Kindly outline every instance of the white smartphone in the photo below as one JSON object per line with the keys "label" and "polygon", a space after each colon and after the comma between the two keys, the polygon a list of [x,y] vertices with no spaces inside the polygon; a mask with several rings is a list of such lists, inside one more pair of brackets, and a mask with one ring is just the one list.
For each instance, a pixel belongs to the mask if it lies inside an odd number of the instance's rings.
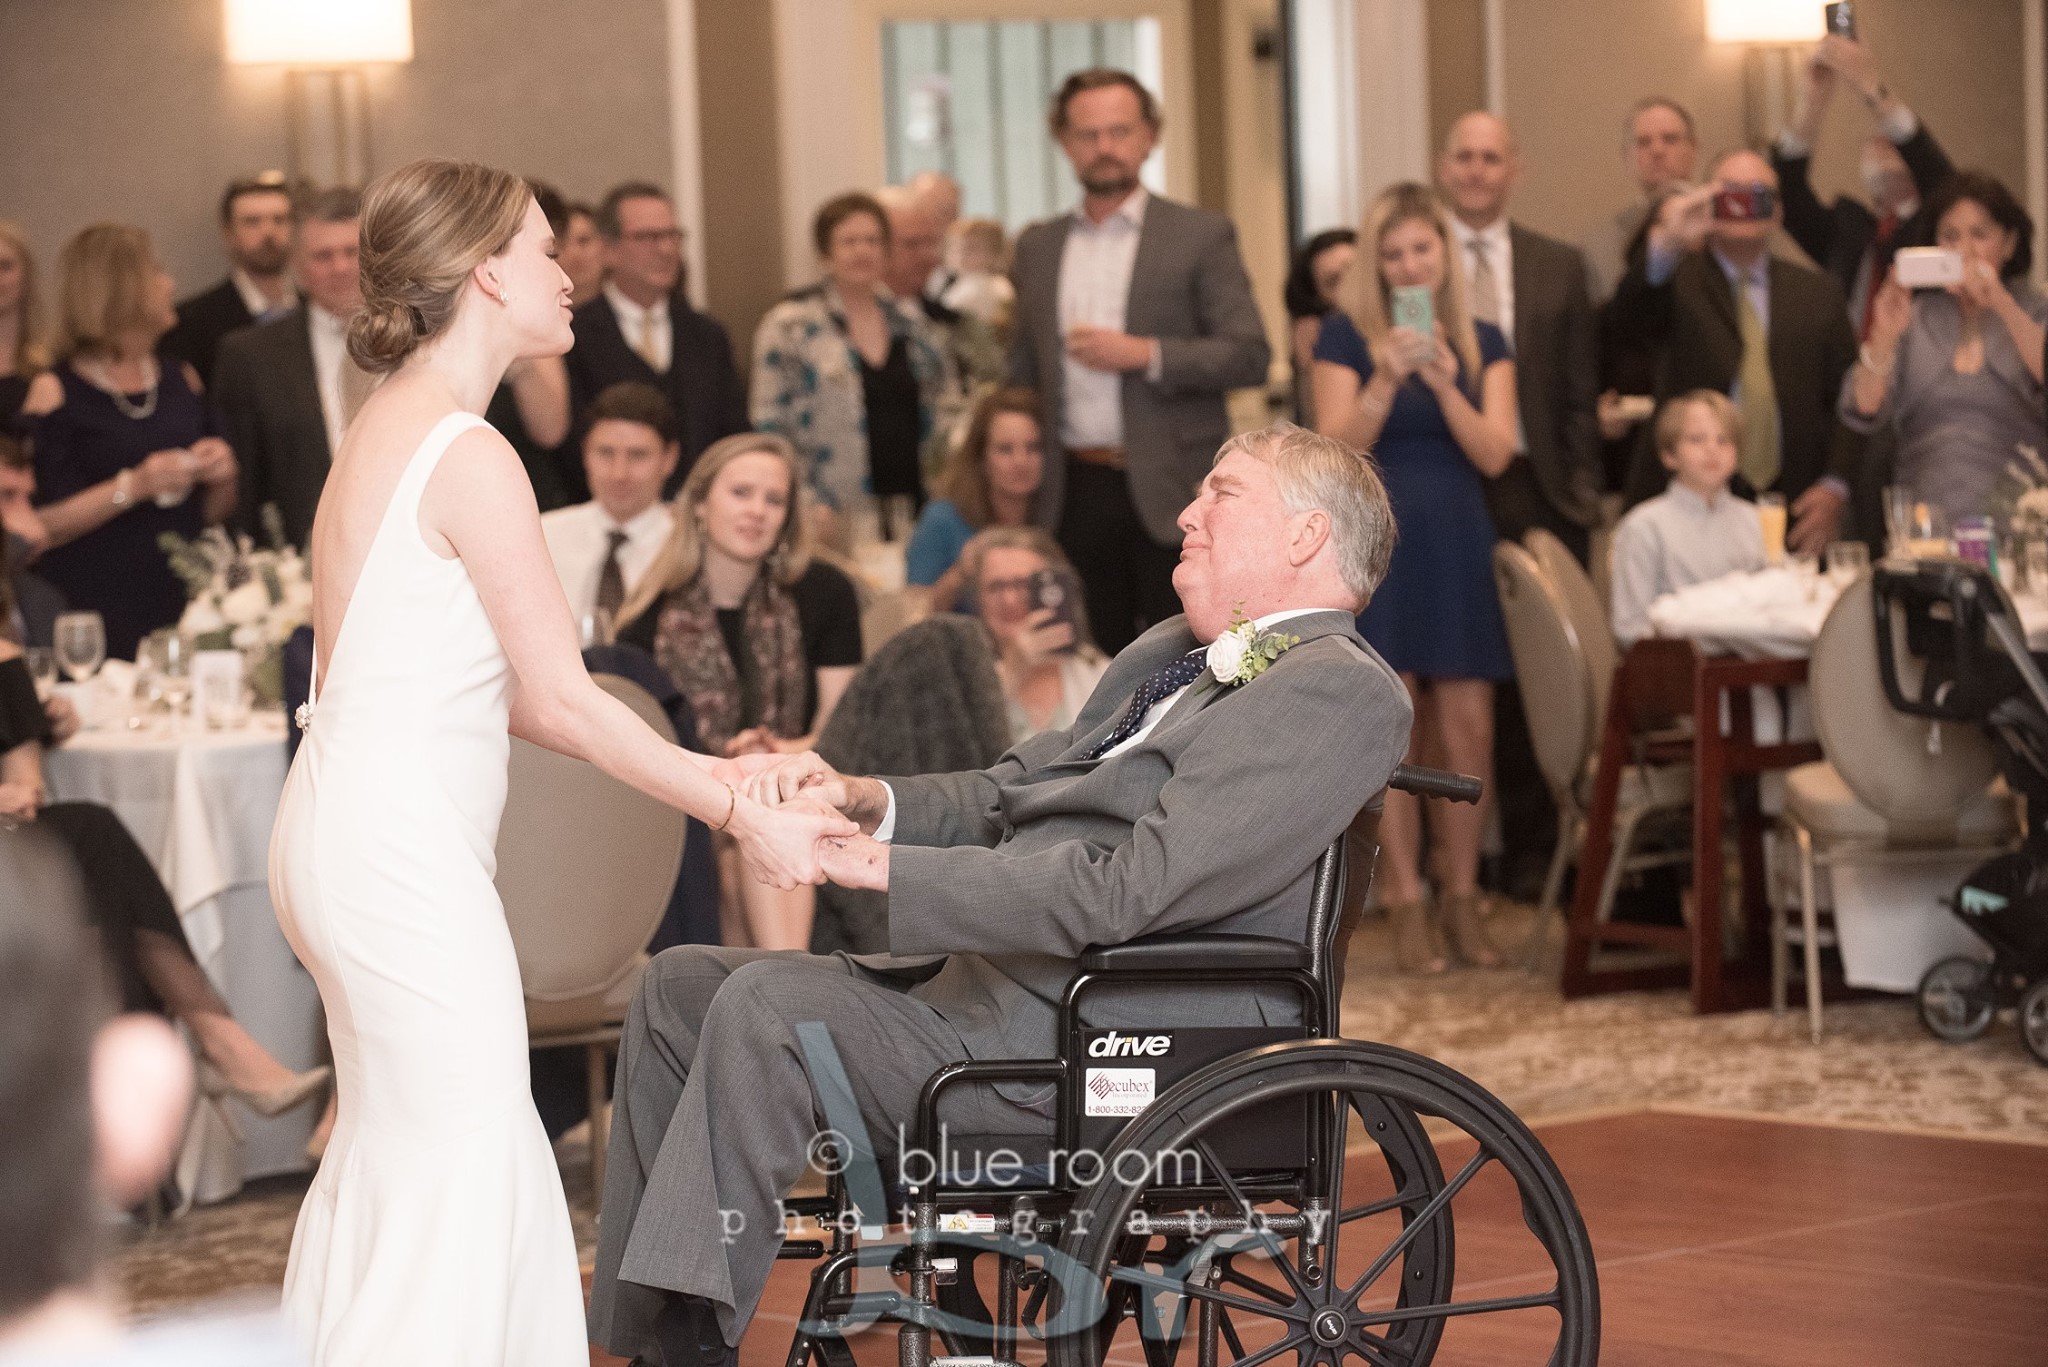
{"label": "white smartphone", "polygon": [[1964,276],[1964,263],[1961,254],[1951,249],[1935,247],[1915,247],[1900,249],[1894,256],[1894,277],[1902,285],[1910,289],[1939,288],[1962,283]]}

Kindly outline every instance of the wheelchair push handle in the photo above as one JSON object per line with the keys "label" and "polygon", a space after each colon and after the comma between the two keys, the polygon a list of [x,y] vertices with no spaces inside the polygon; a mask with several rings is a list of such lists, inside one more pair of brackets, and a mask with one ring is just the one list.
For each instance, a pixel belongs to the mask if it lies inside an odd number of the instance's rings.
{"label": "wheelchair push handle", "polygon": [[1482,781],[1474,777],[1418,766],[1403,764],[1393,770],[1387,786],[1422,797],[1433,797],[1476,805],[1480,802],[1483,791]]}

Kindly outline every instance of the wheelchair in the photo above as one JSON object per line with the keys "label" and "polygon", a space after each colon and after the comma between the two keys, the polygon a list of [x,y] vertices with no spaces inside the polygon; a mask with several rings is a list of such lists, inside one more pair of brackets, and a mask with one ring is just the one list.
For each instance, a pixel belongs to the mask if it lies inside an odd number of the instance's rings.
{"label": "wheelchair", "polygon": [[[785,1200],[785,1213],[817,1221],[820,1238],[786,1238],[777,1256],[817,1260],[786,1367],[856,1367],[849,1338],[883,1322],[895,1324],[897,1367],[1006,1367],[1032,1338],[1051,1367],[1134,1364],[1133,1338],[1148,1367],[1281,1364],[1388,1367],[1475,1360],[1590,1367],[1599,1357],[1599,1303],[1595,1262],[1586,1228],[1564,1179],[1535,1136],[1502,1102],[1451,1069],[1412,1052],[1339,1034],[1344,958],[1355,916],[1346,917],[1344,836],[1319,858],[1304,942],[1228,934],[1166,935],[1089,951],[1063,996],[1056,1058],[953,1062],[926,1081],[909,1150],[926,1157],[887,1198],[841,1153],[822,1196]],[[1299,1024],[1234,1027],[1173,1020],[1152,1027],[1090,1028],[1083,1007],[1100,993],[1164,987],[1288,993],[1300,1002]],[[939,1100],[956,1088],[1000,1083],[1052,1084],[1057,1103],[1050,1135],[956,1136],[939,1126]],[[1475,803],[1477,780],[1402,765],[1390,787]],[[1456,1292],[1456,1217],[1476,1214],[1477,1290]],[[885,1199],[907,1228],[907,1242],[860,1242],[882,1232],[874,1208]]]}

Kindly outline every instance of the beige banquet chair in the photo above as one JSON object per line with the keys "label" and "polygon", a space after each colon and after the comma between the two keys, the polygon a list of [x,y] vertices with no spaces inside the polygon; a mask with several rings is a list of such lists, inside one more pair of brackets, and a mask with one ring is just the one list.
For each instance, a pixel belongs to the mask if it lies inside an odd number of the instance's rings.
{"label": "beige banquet chair", "polygon": [[[645,948],[662,920],[680,867],[687,824],[682,813],[587,764],[515,739],[511,748],[507,795],[499,832],[496,882],[515,947],[525,998],[531,1048],[582,1046],[587,1051],[593,1191],[602,1196],[608,1128],[606,1081],[608,1057],[617,1046],[625,1014],[647,960]],[[649,693],[623,678],[598,673],[593,679],[672,744],[676,733]]]}
{"label": "beige banquet chair", "polygon": [[[1822,939],[1815,887],[1817,872],[1850,863],[1875,864],[1943,860],[1967,851],[1989,851],[2016,841],[2020,831],[2014,802],[2002,784],[1993,784],[1997,762],[1987,739],[1974,726],[1940,725],[1938,743],[1929,734],[1940,724],[1894,711],[1886,697],[1877,658],[1878,640],[1870,578],[1867,573],[1838,598],[1815,643],[1808,671],[1812,714],[1825,759],[1793,768],[1787,775],[1782,823],[1795,842],[1799,863],[1800,936],[1811,1038],[1820,1041],[1822,1012],[1819,954]],[[1772,1010],[1786,1006],[1789,974],[1789,917],[1782,903],[1772,909]],[[1902,689],[1910,696],[1920,691],[1923,665],[1902,648],[1896,653]]]}
{"label": "beige banquet chair", "polygon": [[[1557,910],[1564,876],[1582,845],[1615,653],[1602,618],[1597,632],[1586,630],[1568,605],[1567,595],[1529,550],[1506,541],[1494,547],[1495,578],[1535,756],[1558,809],[1557,847],[1546,878],[1539,913]],[[1598,918],[1606,921],[1623,875],[1684,860],[1683,851],[1636,852],[1636,837],[1649,817],[1690,808],[1690,766],[1631,764],[1623,774],[1615,822],[1614,850],[1601,886]],[[1547,926],[1541,918],[1529,952],[1532,967],[1544,942]]]}
{"label": "beige banquet chair", "polygon": [[1561,597],[1565,612],[1585,653],[1593,684],[1596,746],[1599,721],[1605,714],[1612,681],[1620,657],[1606,601],[1590,576],[1560,539],[1543,528],[1533,528],[1526,533],[1522,541]]}

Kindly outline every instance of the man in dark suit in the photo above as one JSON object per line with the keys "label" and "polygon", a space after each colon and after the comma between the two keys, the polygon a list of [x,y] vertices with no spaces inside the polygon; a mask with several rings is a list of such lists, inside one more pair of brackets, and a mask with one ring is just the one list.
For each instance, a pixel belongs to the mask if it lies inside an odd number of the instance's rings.
{"label": "man in dark suit", "polygon": [[678,417],[683,456],[663,493],[672,496],[700,453],[718,439],[747,429],[746,395],[724,327],[691,307],[681,287],[683,235],[667,193],[650,183],[630,182],[612,188],[598,209],[597,223],[604,245],[607,278],[599,295],[576,311],[573,323],[575,343],[567,358],[574,424],[558,465],[571,504],[591,498],[580,456],[582,415],[599,393],[619,382],[644,382],[662,391]]}
{"label": "man in dark suit", "polygon": [[0,637],[12,636],[25,646],[52,646],[55,617],[66,609],[64,596],[54,587],[25,567],[48,545],[49,533],[33,504],[35,485],[34,467],[27,441],[0,431],[0,610]]}
{"label": "man in dark suit", "polygon": [[[983,771],[883,780],[837,774],[814,755],[794,756],[749,778],[749,793],[766,801],[823,797],[870,833],[820,846],[820,869],[836,883],[886,893],[890,955],[846,957],[687,946],[657,956],[643,977],[625,1027],[590,1314],[592,1341],[671,1367],[713,1367],[739,1339],[766,1283],[780,1237],[777,1200],[802,1177],[819,1128],[816,1097],[840,1082],[867,1130],[891,1148],[929,1073],[955,1059],[1045,1057],[1056,1049],[1056,1004],[1086,947],[1193,929],[1300,939],[1306,925],[1312,864],[1385,784],[1408,743],[1412,710],[1397,676],[1356,636],[1354,616],[1383,578],[1393,544],[1392,510],[1375,472],[1338,441],[1283,426],[1232,439],[1180,516],[1188,549],[1172,578],[1186,613],[1165,620],[1116,659],[1071,726],[1030,738]],[[1144,1018],[1242,1025],[1290,1018],[1280,997],[1244,984],[1218,993],[1167,989],[1146,998]],[[1050,1133],[1044,1088],[960,1091],[947,1121],[955,1133]],[[1250,682],[1222,682],[1205,651],[1241,614],[1293,642]],[[844,1072],[818,1070],[814,1031],[824,1030]],[[1096,1026],[1137,1025],[1115,1004]]]}
{"label": "man in dark suit", "polygon": [[289,544],[307,548],[321,491],[344,426],[342,388],[347,325],[360,304],[358,261],[359,195],[353,190],[337,187],[306,200],[295,219],[294,270],[303,304],[282,318],[242,330],[222,343],[212,395],[224,432],[240,463],[239,522],[253,533],[261,531],[264,505],[277,506]]}
{"label": "man in dark suit", "polygon": [[[1773,256],[1768,247],[1782,217],[1776,204],[1761,217],[1715,209],[1720,193],[1755,204],[1776,191],[1776,176],[1760,155],[1741,150],[1722,157],[1705,185],[1667,199],[1619,288],[1613,305],[1636,319],[1643,338],[1658,349],[1656,397],[1660,402],[1698,387],[1727,393],[1741,406],[1744,425],[1738,493],[1776,491],[1786,496],[1792,521],[1786,542],[1799,553],[1818,554],[1837,534],[1863,454],[1862,439],[1842,425],[1836,413],[1842,382],[1858,351],[1840,288],[1833,277]],[[1646,426],[1630,471],[1628,494],[1631,504],[1660,492],[1667,481]]]}
{"label": "man in dark suit", "polygon": [[1451,210],[1453,241],[1466,275],[1472,315],[1501,327],[1514,347],[1522,457],[1488,483],[1488,500],[1499,537],[1517,541],[1531,527],[1543,527],[1559,537],[1583,563],[1587,558],[1590,528],[1597,522],[1600,475],[1596,407],[1598,388],[1597,321],[1589,296],[1584,258],[1577,249],[1509,221],[1507,203],[1520,174],[1518,150],[1510,126],[1492,114],[1477,110],[1458,119],[1450,129],[1437,168],[1439,186]]}
{"label": "man in dark suit", "polygon": [[1154,95],[1127,72],[1095,68],[1070,76],[1053,100],[1049,121],[1085,192],[1075,213],[1031,226],[1017,240],[1012,275],[1017,305],[1010,359],[1011,381],[1040,393],[1046,469],[1038,506],[1078,569],[1096,638],[1111,653],[1178,609],[1171,580],[1180,539],[1174,520],[1204,476],[1210,457],[1230,429],[1224,398],[1229,389],[1264,384],[1271,351],[1229,219],[1149,194],[1138,176],[1157,139],[1161,119]]}
{"label": "man in dark suit", "polygon": [[[1859,337],[1864,336],[1869,299],[1887,271],[1898,248],[1931,244],[1934,225],[1928,221],[1923,207],[1955,172],[1951,161],[1919,118],[1887,89],[1870,50],[1855,40],[1831,34],[1818,46],[1806,66],[1806,83],[1798,113],[1772,146],[1770,159],[1783,187],[1785,229],[1798,245],[1840,284],[1849,303],[1851,322]],[[1844,195],[1823,206],[1810,181],[1811,156],[1827,108],[1838,82],[1845,82],[1861,96],[1881,131],[1864,142],[1861,168],[1870,206]]]}
{"label": "man in dark suit", "polygon": [[219,345],[229,334],[253,323],[281,317],[297,303],[288,272],[293,200],[282,174],[274,171],[230,184],[222,195],[219,212],[224,244],[231,268],[228,276],[209,289],[177,303],[178,322],[158,344],[162,357],[191,364],[203,382],[211,386]]}

